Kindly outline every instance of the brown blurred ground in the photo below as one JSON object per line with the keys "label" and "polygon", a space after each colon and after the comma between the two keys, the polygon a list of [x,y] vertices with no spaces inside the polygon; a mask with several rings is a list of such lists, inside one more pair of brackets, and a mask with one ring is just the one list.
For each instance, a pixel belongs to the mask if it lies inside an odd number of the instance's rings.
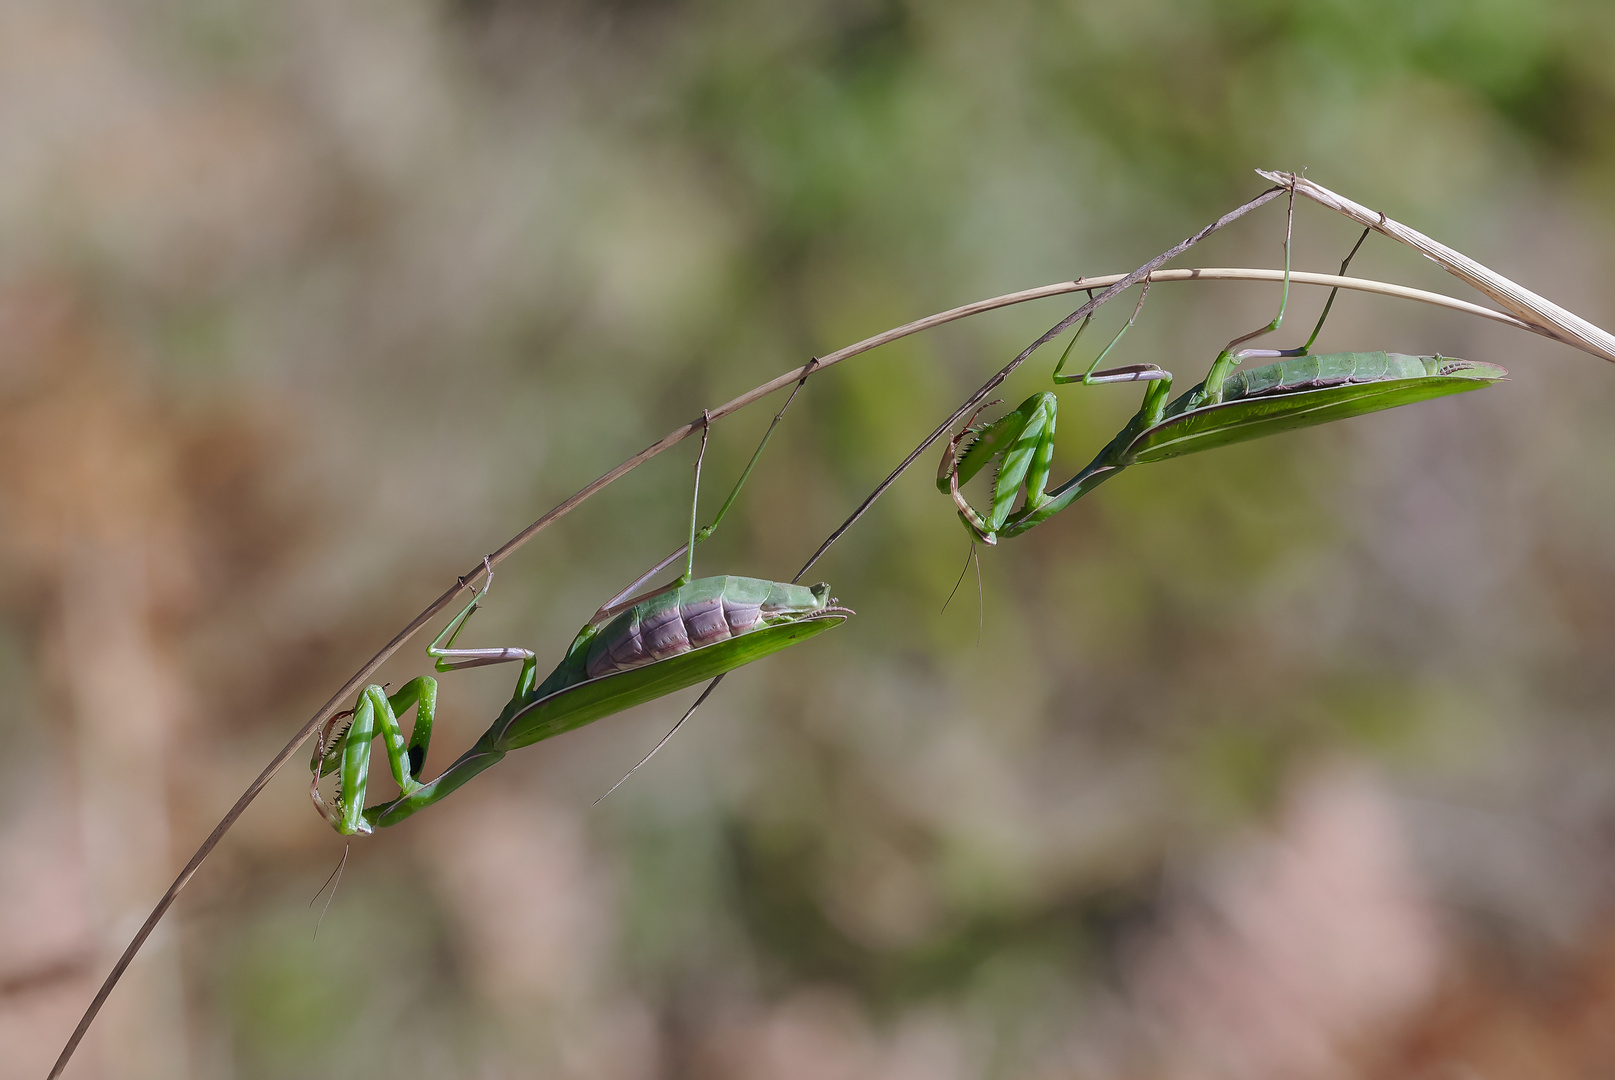
{"label": "brown blurred ground", "polygon": [[[1601,3],[1128,4],[238,3],[11,0],[0,6],[0,822],[0,1077],[42,1077],[112,959],[186,856],[289,732],[452,576],[563,496],[696,412],[804,360],[918,315],[1017,287],[1128,268],[1259,189],[1250,167],[1302,167],[1610,327],[1615,18]],[[1615,689],[1615,371],[1532,338],[1373,300],[1343,298],[1322,345],[1454,353],[1510,366],[1505,388],[1133,472],[1026,538],[984,554],[983,610],[968,587],[939,615],[967,547],[924,462],[817,569],[860,614],[843,631],[739,674],[654,762],[598,808],[591,803],[660,736],[687,699],[656,704],[518,755],[433,811],[354,847],[330,909],[309,902],[343,853],[290,768],[240,823],[128,975],[69,1075],[83,1077],[505,1076],[866,1078],[1597,1077],[1615,1074],[1615,737],[1608,704]],[[811,384],[701,568],[784,577],[955,400],[1064,312],[1058,305],[994,315],[858,360]],[[686,513],[689,454],[670,454],[600,497],[512,561],[470,635],[555,656],[597,603],[675,544]],[[1161,286],[1124,348],[1194,379],[1222,342],[1271,316],[1271,290]],[[474,739],[510,690],[499,669],[447,678],[433,768]],[[1133,393],[1063,392],[1060,470],[1079,466],[1135,406]],[[1199,265],[1277,265],[1280,221],[1271,209],[1197,252]],[[1332,270],[1354,231],[1306,206],[1297,216],[1297,266]],[[717,429],[706,491],[722,492],[767,419],[761,409]],[[1458,293],[1433,267],[1379,243],[1352,269]],[[386,668],[394,685],[426,669],[415,649]],[[1047,362],[1033,361],[1005,396],[1045,386]],[[1320,296],[1300,294],[1291,325],[1310,325]]]}

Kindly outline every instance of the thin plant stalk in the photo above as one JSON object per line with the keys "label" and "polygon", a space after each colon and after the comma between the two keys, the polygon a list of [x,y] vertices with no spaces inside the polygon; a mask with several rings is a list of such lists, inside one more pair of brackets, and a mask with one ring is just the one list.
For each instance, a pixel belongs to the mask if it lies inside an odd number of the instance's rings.
{"label": "thin plant stalk", "polygon": [[1615,363],[1615,336],[1455,250],[1379,212],[1370,209],[1308,179],[1291,173],[1256,170],[1258,174],[1384,235],[1412,247],[1525,322],[1555,340]]}

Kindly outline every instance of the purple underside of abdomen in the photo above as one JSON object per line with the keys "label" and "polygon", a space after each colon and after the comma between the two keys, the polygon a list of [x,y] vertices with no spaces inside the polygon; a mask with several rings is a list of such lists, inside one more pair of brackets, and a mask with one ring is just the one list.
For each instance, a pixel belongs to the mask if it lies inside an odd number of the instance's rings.
{"label": "purple underside of abdomen", "polygon": [[761,617],[761,604],[738,603],[720,594],[659,605],[624,613],[625,617],[604,630],[597,651],[592,651],[586,666],[586,677],[594,678],[651,663],[745,633],[756,627]]}

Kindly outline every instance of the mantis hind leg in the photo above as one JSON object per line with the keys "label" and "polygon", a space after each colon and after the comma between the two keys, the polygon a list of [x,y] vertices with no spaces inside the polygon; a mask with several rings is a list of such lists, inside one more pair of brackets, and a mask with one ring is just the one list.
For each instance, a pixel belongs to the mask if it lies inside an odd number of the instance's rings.
{"label": "mantis hind leg", "polygon": [[[1247,358],[1277,359],[1307,356],[1325,324],[1339,290],[1338,286],[1332,289],[1312,332],[1304,344],[1296,348],[1281,350],[1236,348],[1245,342],[1275,331],[1281,326],[1287,305],[1291,266],[1291,241],[1293,222],[1293,194],[1292,190],[1284,244],[1284,281],[1279,312],[1270,323],[1231,341],[1216,359],[1191,407],[1221,403],[1222,387],[1230,370]],[[1372,230],[1367,227],[1341,264],[1339,272],[1342,276]]]}
{"label": "mantis hind leg", "polygon": [[1252,356],[1274,357],[1304,355],[1304,347],[1299,350],[1242,350],[1237,347],[1248,341],[1275,332],[1281,327],[1287,307],[1291,267],[1291,242],[1293,227],[1294,193],[1290,193],[1284,244],[1284,272],[1279,311],[1270,322],[1250,332],[1232,339],[1215,359],[1205,379],[1190,404],[1191,408],[1220,403],[1222,399],[1222,386],[1232,368],[1239,365],[1245,358]]}
{"label": "mantis hind leg", "polygon": [[[772,419],[753,454],[711,523],[699,529],[696,529],[701,455],[697,458],[695,489],[692,500],[690,540],[686,550],[686,569],[679,583],[687,582],[693,575],[693,556],[695,546],[709,538],[713,534],[736,500],[762,455],[771,437],[810,375],[818,368],[818,358],[814,357],[809,361],[787,399]],[[702,454],[705,450],[707,431],[703,429]],[[703,413],[704,423],[710,424],[707,414]]]}
{"label": "mantis hind leg", "polygon": [[[1215,363],[1204,384],[1208,392],[1215,389],[1215,398],[1209,397],[1195,404],[1215,404],[1221,400],[1221,388],[1228,370],[1248,358],[1278,359],[1308,356],[1331,311],[1339,290],[1337,285],[1331,291],[1312,331],[1305,343],[1296,348],[1282,350],[1252,349],[1231,351],[1234,346],[1261,334],[1277,329],[1283,318],[1284,306],[1282,301],[1279,314],[1270,325],[1233,341]],[[1338,273],[1343,275],[1371,232],[1371,228],[1366,227],[1341,264]],[[1290,235],[1287,227],[1285,246],[1285,301],[1287,301],[1290,267]]]}
{"label": "mantis hind leg", "polygon": [[[693,575],[693,561],[694,547],[711,536],[737,499],[743,487],[757,464],[774,432],[809,377],[818,367],[818,358],[814,356],[804,368],[803,372],[785,401],[772,419],[753,454],[711,523],[699,529],[696,529],[700,463],[699,455],[696,470],[696,490],[692,498],[690,541],[686,553],[686,567],[680,583],[687,582]],[[702,453],[704,453],[707,431],[703,430]],[[710,423],[704,412],[704,421]]]}
{"label": "mantis hind leg", "polygon": [[[1330,313],[1340,287],[1336,285],[1331,291],[1312,333],[1299,351],[1297,355],[1307,355],[1320,333]],[[1344,276],[1349,265],[1372,231],[1371,227],[1366,227],[1340,266],[1338,274]]]}
{"label": "mantis hind leg", "polygon": [[[693,578],[693,559],[695,546],[710,538],[735,502],[758,462],[774,432],[809,377],[817,368],[818,360],[815,356],[807,365],[785,402],[774,416],[747,465],[710,524],[698,528],[699,484],[710,431],[710,414],[703,409],[701,441],[695,465],[688,541],[602,605],[590,620],[592,626],[657,594],[683,585]],[[684,572],[669,585],[641,594],[637,593],[645,584],[681,557],[685,560]]]}

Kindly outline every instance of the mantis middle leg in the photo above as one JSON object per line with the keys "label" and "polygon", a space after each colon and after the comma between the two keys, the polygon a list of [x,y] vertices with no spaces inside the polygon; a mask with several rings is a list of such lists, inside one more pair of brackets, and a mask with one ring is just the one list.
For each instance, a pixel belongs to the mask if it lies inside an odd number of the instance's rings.
{"label": "mantis middle leg", "polygon": [[[1202,385],[1188,402],[1188,409],[1221,403],[1223,385],[1230,371],[1248,358],[1279,359],[1307,356],[1325,324],[1340,288],[1333,288],[1308,339],[1299,347],[1281,350],[1263,349],[1237,349],[1243,343],[1276,331],[1280,328],[1286,311],[1290,281],[1293,202],[1292,196],[1284,246],[1284,279],[1279,312],[1270,323],[1232,340],[1216,358]],[[1372,230],[1366,227],[1340,266],[1339,274],[1344,275],[1350,263]]]}

